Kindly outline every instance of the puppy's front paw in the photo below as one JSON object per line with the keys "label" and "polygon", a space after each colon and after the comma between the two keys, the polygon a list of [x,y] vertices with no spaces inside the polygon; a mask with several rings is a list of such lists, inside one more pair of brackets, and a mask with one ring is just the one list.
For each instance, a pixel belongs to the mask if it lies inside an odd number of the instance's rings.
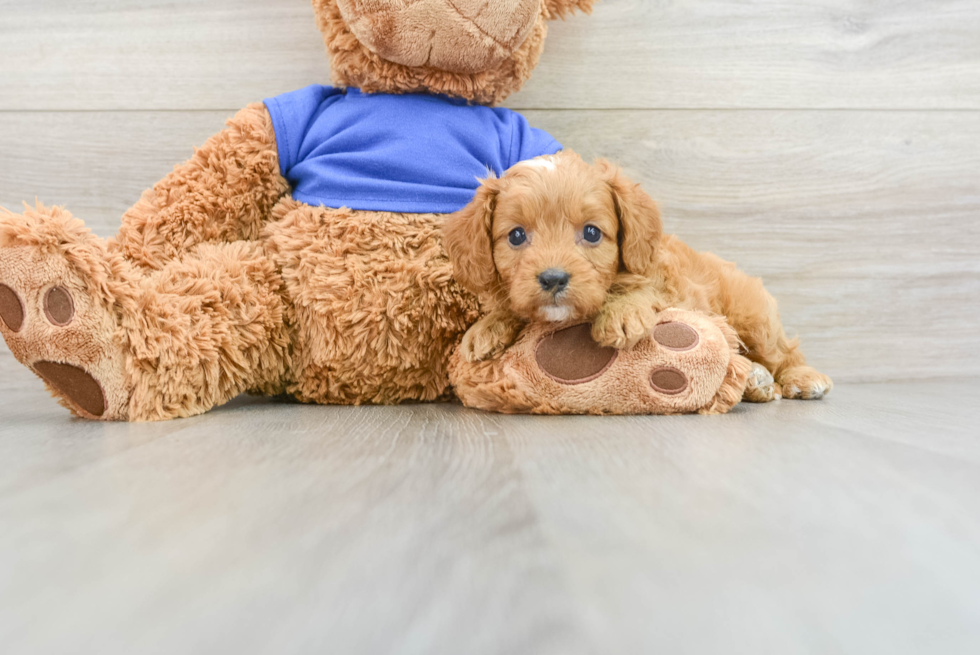
{"label": "puppy's front paw", "polygon": [[608,305],[601,310],[594,323],[592,331],[593,338],[601,345],[621,349],[630,348],[644,338],[648,336],[657,323],[658,315],[651,307],[626,303]]}
{"label": "puppy's front paw", "polygon": [[500,353],[515,341],[517,334],[517,329],[513,323],[509,321],[489,320],[489,316],[475,323],[465,334],[460,346],[461,354],[467,362],[474,362],[489,359]]}

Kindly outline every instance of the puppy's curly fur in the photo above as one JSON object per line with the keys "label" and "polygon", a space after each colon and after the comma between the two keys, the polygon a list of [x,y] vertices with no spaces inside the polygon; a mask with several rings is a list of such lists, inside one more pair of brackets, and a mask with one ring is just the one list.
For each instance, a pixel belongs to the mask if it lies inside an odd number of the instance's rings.
{"label": "puppy's curly fur", "polygon": [[745,345],[747,357],[770,371],[777,384],[766,400],[783,396],[791,398],[820,398],[833,387],[830,378],[807,366],[796,340],[787,339],[779,318],[776,302],[757,278],[752,278],[711,253],[697,253],[675,237],[663,234],[659,211],[651,198],[609,161],[597,160],[592,167],[571,151],[518,164],[501,178],[487,178],[468,207],[449,217],[445,230],[446,247],[459,283],[483,297],[487,314],[468,331],[461,345],[463,357],[473,362],[494,356],[511,344],[526,323],[535,319],[560,323],[591,319],[594,339],[603,345],[627,349],[648,335],[657,322],[657,313],[669,308],[695,310],[726,317]]}

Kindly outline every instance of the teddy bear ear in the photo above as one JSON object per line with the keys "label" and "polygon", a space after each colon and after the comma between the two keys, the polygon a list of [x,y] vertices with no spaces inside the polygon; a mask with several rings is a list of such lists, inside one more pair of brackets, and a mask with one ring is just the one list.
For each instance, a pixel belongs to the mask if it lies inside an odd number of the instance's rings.
{"label": "teddy bear ear", "polygon": [[581,11],[587,14],[591,13],[593,6],[597,0],[544,0],[545,8],[551,19],[562,18],[575,11]]}

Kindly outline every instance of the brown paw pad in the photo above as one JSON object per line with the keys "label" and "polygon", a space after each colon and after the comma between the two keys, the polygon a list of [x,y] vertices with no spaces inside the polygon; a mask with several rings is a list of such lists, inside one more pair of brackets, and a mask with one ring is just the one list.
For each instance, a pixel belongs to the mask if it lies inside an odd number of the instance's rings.
{"label": "brown paw pad", "polygon": [[90,375],[80,368],[72,365],[44,361],[33,364],[33,369],[51,386],[86,413],[97,418],[102,416],[107,409],[105,394],[100,384]]}
{"label": "brown paw pad", "polygon": [[0,318],[12,332],[17,332],[21,329],[24,319],[24,309],[19,297],[10,287],[0,284]]}
{"label": "brown paw pad", "polygon": [[44,303],[44,312],[49,322],[58,327],[64,327],[71,323],[75,313],[73,300],[71,296],[65,289],[56,286],[49,290],[45,296]]}
{"label": "brown paw pad", "polygon": [[591,336],[591,325],[583,324],[560,330],[541,339],[537,346],[535,353],[536,362],[542,371],[557,382],[570,385],[581,384],[594,380],[603,374],[613,363],[618,355],[614,348],[600,346]]}
{"label": "brown paw pad", "polygon": [[675,351],[687,351],[693,349],[699,344],[700,338],[698,332],[689,326],[685,324],[677,322],[667,322],[659,325],[654,329],[653,336],[656,342],[665,348]]}
{"label": "brown paw pad", "polygon": [[658,392],[667,395],[673,395],[680,394],[688,388],[689,382],[687,376],[676,368],[668,367],[662,367],[653,371],[650,377],[650,385]]}

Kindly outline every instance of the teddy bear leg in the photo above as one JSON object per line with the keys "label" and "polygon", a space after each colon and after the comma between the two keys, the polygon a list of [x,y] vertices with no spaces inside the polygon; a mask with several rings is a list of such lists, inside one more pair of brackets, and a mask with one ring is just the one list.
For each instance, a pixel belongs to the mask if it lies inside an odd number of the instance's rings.
{"label": "teddy bear leg", "polygon": [[280,274],[260,243],[242,241],[228,244],[206,244],[148,276],[141,285],[139,303],[123,312],[121,324],[125,335],[132,392],[130,420],[159,420],[197,415],[247,392],[265,395],[285,393],[289,368],[292,318]]}
{"label": "teddy bear leg", "polygon": [[147,277],[63,209],[38,207],[21,215],[0,214],[0,331],[14,356],[44,380],[52,394],[79,417],[102,420],[157,420],[200,413],[247,390],[273,393],[282,388],[288,350],[287,322],[278,274],[257,243],[208,245]]}
{"label": "teddy bear leg", "polygon": [[227,122],[227,128],[213,136],[185,163],[177,167],[151,189],[146,191],[137,204],[125,213],[119,233],[111,247],[117,248],[131,261],[144,268],[158,269],[200,244],[257,240],[275,205],[290,189],[280,172],[276,138],[271,118],[263,103],[248,106]]}
{"label": "teddy bear leg", "polygon": [[592,338],[590,325],[584,324],[557,328],[539,324],[530,326],[504,354],[484,362],[467,363],[458,351],[452,355],[450,375],[456,393],[467,406],[508,413],[577,414],[670,414],[691,413],[714,414],[727,412],[742,399],[752,363],[738,353],[738,339],[734,330],[721,318],[680,310],[661,311],[649,336],[630,348],[621,350],[601,346]]}

